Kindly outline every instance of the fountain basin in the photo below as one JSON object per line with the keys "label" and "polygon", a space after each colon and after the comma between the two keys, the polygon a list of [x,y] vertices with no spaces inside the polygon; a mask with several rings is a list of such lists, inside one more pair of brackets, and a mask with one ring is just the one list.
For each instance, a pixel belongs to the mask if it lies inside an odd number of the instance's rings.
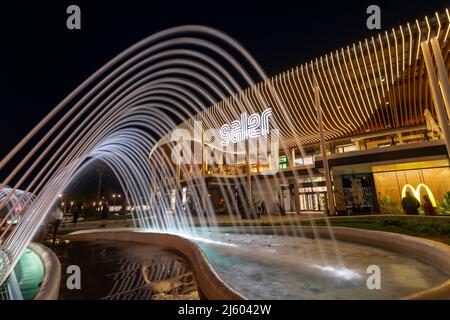
{"label": "fountain basin", "polygon": [[37,243],[30,243],[26,248],[15,265],[13,270],[0,290],[0,299],[11,300],[56,300],[58,297],[60,278],[61,280],[60,262],[54,253],[46,247]]}
{"label": "fountain basin", "polygon": [[34,300],[57,300],[58,298],[60,281],[61,279],[61,266],[59,260],[54,253],[50,249],[43,245],[36,243],[30,243],[28,247],[30,249],[39,257],[42,262],[43,266],[43,278],[40,284],[40,288],[39,289],[34,297]]}
{"label": "fountain basin", "polygon": [[[335,228],[321,227],[295,227],[291,228],[265,227],[251,227],[247,228],[240,228],[241,232],[248,232],[260,234],[271,233],[278,230],[278,234],[307,237],[315,237],[325,239],[333,238],[337,240],[386,249],[390,251],[403,253],[409,256],[428,262],[446,274],[450,274],[450,248],[444,244],[419,238],[393,233],[339,227]],[[169,234],[122,231],[115,230],[99,232],[93,231],[68,235],[70,239],[87,240],[100,239],[144,242],[169,247],[185,256],[192,263],[201,293],[206,299],[244,299],[243,295],[232,289],[228,284],[223,281],[207,258],[205,254],[196,244],[183,237]],[[450,299],[450,280],[447,279],[438,285],[400,298],[407,299]]]}
{"label": "fountain basin", "polygon": [[145,243],[166,247],[175,251],[179,254],[187,259],[192,265],[193,269],[198,285],[199,297],[211,300],[240,300],[245,298],[242,295],[232,289],[220,278],[212,267],[203,251],[195,243],[177,235],[157,233],[125,231],[107,230],[99,230],[95,229],[81,232],[75,232],[65,236],[69,240],[102,240],[131,241]]}

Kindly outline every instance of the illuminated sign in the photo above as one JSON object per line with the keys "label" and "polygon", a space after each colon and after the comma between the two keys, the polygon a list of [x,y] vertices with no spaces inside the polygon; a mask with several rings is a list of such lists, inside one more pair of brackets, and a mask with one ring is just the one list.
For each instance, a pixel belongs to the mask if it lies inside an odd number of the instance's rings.
{"label": "illuminated sign", "polygon": [[406,195],[407,190],[410,189],[410,190],[415,198],[421,203],[420,191],[422,187],[423,188],[424,188],[428,195],[433,206],[436,207],[437,205],[435,198],[432,192],[428,186],[422,183],[420,183],[415,190],[412,185],[408,184],[404,185],[403,189],[402,190],[402,197],[403,199]]}
{"label": "illuminated sign", "polygon": [[245,112],[241,114],[240,119],[232,121],[230,124],[224,124],[219,130],[222,145],[226,146],[230,143],[236,143],[252,138],[256,138],[260,136],[266,136],[269,132],[269,118],[272,114],[272,110],[273,109],[269,108],[264,110],[261,114],[256,113],[249,115]]}

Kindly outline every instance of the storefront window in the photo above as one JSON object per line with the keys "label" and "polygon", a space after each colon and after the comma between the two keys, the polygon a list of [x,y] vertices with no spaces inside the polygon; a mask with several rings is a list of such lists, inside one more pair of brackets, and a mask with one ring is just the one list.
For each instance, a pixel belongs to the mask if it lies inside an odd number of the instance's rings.
{"label": "storefront window", "polygon": [[336,147],[336,151],[339,153],[341,153],[353,151],[357,150],[357,148],[355,144],[350,144],[352,145],[348,145],[340,146]]}
{"label": "storefront window", "polygon": [[314,158],[311,154],[311,156],[307,156],[303,157],[299,156],[300,157],[296,157],[295,161],[295,165],[309,165],[314,163]]}
{"label": "storefront window", "polygon": [[286,155],[282,156],[280,156],[279,159],[279,168],[281,169],[288,168],[288,164]]}
{"label": "storefront window", "polygon": [[[437,203],[443,202],[444,196],[450,189],[450,169],[447,164],[447,161],[433,161],[417,163],[411,163],[394,166],[384,166],[374,167],[374,171],[378,171],[373,174],[378,198],[379,201],[386,198],[392,199],[400,210],[400,205],[402,198],[402,190],[406,185],[410,185],[412,189],[416,190],[421,183],[428,187],[430,192],[436,199]],[[420,188],[418,196],[420,200],[427,194],[426,188]],[[428,165],[436,165],[436,167],[416,169],[413,167],[425,167]],[[405,170],[394,170],[396,169],[407,169]]]}
{"label": "storefront window", "polygon": [[376,197],[374,181],[373,175],[370,173],[363,173],[359,174],[342,175],[343,190],[347,209],[353,212],[364,213],[371,213],[376,211]]}

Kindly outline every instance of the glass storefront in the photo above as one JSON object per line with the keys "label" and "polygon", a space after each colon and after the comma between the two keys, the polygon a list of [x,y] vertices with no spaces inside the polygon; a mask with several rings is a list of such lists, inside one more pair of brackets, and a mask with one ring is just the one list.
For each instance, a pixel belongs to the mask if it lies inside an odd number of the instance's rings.
{"label": "glass storefront", "polygon": [[[450,168],[447,160],[428,161],[378,166],[355,166],[351,168],[333,168],[333,188],[337,209],[343,214],[369,214],[383,212],[401,212],[402,192],[410,191],[420,199],[426,194],[432,194],[437,207],[442,203],[445,194],[450,191]],[[324,212],[327,207],[327,190],[323,175],[318,174],[313,176],[302,175],[297,178],[298,194],[291,179],[277,185],[277,180],[273,179],[253,184],[253,197],[256,204],[264,201],[268,212],[276,214],[281,210],[286,213],[303,212]],[[218,214],[227,214],[231,212],[243,216],[247,216],[247,206],[246,181],[233,186],[232,193],[229,185],[220,187],[222,182],[208,184],[208,210],[214,211]],[[183,188],[182,197],[183,206],[194,210],[195,199],[191,199],[192,195],[189,189]],[[173,211],[174,203],[174,193],[169,195],[169,205]],[[222,194],[224,189],[229,191],[226,195]],[[393,211],[393,204],[398,209]]]}
{"label": "glass storefront", "polygon": [[416,193],[418,199],[420,202],[425,194],[430,193],[436,200],[437,204],[441,203],[444,198],[444,194],[450,191],[450,168],[447,160],[437,160],[435,161],[419,162],[391,165],[379,166],[373,167],[373,175],[379,201],[387,199],[392,200],[399,208],[402,197],[402,191],[408,189],[412,194]]}
{"label": "glass storefront", "polygon": [[300,204],[300,211],[322,211],[326,210],[327,202],[327,198],[325,182],[323,176],[315,176],[313,177],[303,177],[299,180],[301,181],[299,190]]}
{"label": "glass storefront", "polygon": [[[315,188],[300,188],[301,191],[299,195],[300,197],[300,211],[325,211],[326,207],[327,200],[326,191],[320,191]],[[312,189],[310,192],[303,189]],[[319,188],[327,188],[325,187],[316,187]]]}
{"label": "glass storefront", "polygon": [[[302,183],[299,189],[299,196],[300,212],[305,211],[322,211],[326,210],[327,200],[326,190],[326,186],[316,185],[313,186],[311,182]],[[281,204],[283,208],[286,212],[296,212],[295,203],[295,193],[293,184],[288,187],[289,186],[282,186],[281,193]],[[319,182],[319,184],[324,184],[324,182]]]}
{"label": "glass storefront", "polygon": [[375,189],[374,179],[372,173],[360,173],[356,174],[352,174],[342,175],[343,191],[345,199],[345,204],[347,212],[358,213],[373,213],[377,211],[377,201]]}
{"label": "glass storefront", "polygon": [[280,156],[279,159],[279,168],[282,169],[288,168],[288,162],[287,157],[285,154],[284,156]]}

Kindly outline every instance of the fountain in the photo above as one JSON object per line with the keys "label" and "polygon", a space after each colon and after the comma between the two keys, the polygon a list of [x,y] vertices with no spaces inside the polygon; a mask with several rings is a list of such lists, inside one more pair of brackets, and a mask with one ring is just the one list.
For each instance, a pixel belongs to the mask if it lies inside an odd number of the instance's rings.
{"label": "fountain", "polygon": [[[261,251],[262,256],[255,256],[260,247],[253,244],[265,246],[268,239],[272,246],[298,241],[292,248],[298,249],[305,261],[287,260],[296,251],[283,252],[284,263],[298,266],[303,276],[309,274],[329,280],[333,277],[347,281],[362,280],[361,272],[347,266],[345,259],[354,254],[354,248],[335,240],[331,231],[331,240],[312,242],[303,237],[306,232],[294,221],[288,221],[288,225],[280,227],[271,226],[273,237],[267,238],[256,227],[243,227],[242,219],[236,217],[236,212],[245,217],[255,218],[255,203],[252,192],[238,186],[246,183],[273,196],[278,190],[270,190],[268,175],[279,174],[281,182],[287,174],[278,167],[278,149],[288,149],[289,145],[279,145],[279,139],[294,136],[292,143],[304,154],[303,141],[318,140],[318,127],[295,128],[292,118],[301,117],[315,119],[316,115],[309,109],[293,114],[286,104],[292,97],[276,88],[276,81],[291,81],[285,78],[270,79],[254,59],[238,42],[222,32],[207,27],[194,25],[171,28],[152,35],[122,52],[98,70],[50,112],[0,163],[0,170],[5,170],[6,165],[14,162],[18,165],[7,174],[1,185],[0,211],[7,210],[0,223],[0,260],[1,264],[0,283],[4,282],[38,230],[39,226],[58,201],[58,196],[82,173],[93,164],[100,161],[107,165],[119,180],[127,202],[132,204],[136,227],[151,233],[177,235],[199,244],[206,251],[220,274],[234,286],[238,286],[220,263],[224,256],[237,257],[241,266],[250,256],[255,261],[268,259],[275,249]],[[217,217],[207,190],[207,163],[221,165],[224,157],[242,159],[247,165],[247,173],[236,172],[228,178],[216,176],[225,206],[225,214],[233,226],[228,236],[216,231],[218,226]],[[312,64],[293,72],[301,72],[311,89],[318,80]],[[268,170],[258,179],[252,180],[250,169],[252,163],[268,165]],[[185,162],[187,151],[192,147],[200,151],[200,162]],[[183,200],[181,177],[189,177],[182,186],[190,191],[191,206],[187,207]],[[338,136],[338,130],[326,124],[325,133],[327,137]],[[311,248],[322,254],[321,259],[305,259]],[[360,113],[357,120],[360,124],[368,122],[370,113]],[[7,223],[15,213],[18,217],[16,225]],[[372,254],[384,256],[384,252],[363,248]],[[275,272],[272,268],[260,267],[260,273]],[[439,274],[432,282],[432,286],[446,277]],[[263,298],[268,296],[250,292],[248,297]],[[335,261],[331,264],[325,263],[331,253]],[[315,297],[309,293],[305,296],[282,296],[298,298]],[[249,87],[254,88],[252,95],[246,95]],[[173,139],[174,128],[181,130]],[[317,292],[319,297],[334,297]],[[313,176],[311,169],[305,168],[309,176]],[[42,137],[37,143],[32,140],[37,136]],[[295,281],[305,282],[306,278],[301,277]],[[214,263],[214,255],[222,257]],[[180,152],[168,154],[175,149]],[[24,191],[17,195],[18,188]]]}

